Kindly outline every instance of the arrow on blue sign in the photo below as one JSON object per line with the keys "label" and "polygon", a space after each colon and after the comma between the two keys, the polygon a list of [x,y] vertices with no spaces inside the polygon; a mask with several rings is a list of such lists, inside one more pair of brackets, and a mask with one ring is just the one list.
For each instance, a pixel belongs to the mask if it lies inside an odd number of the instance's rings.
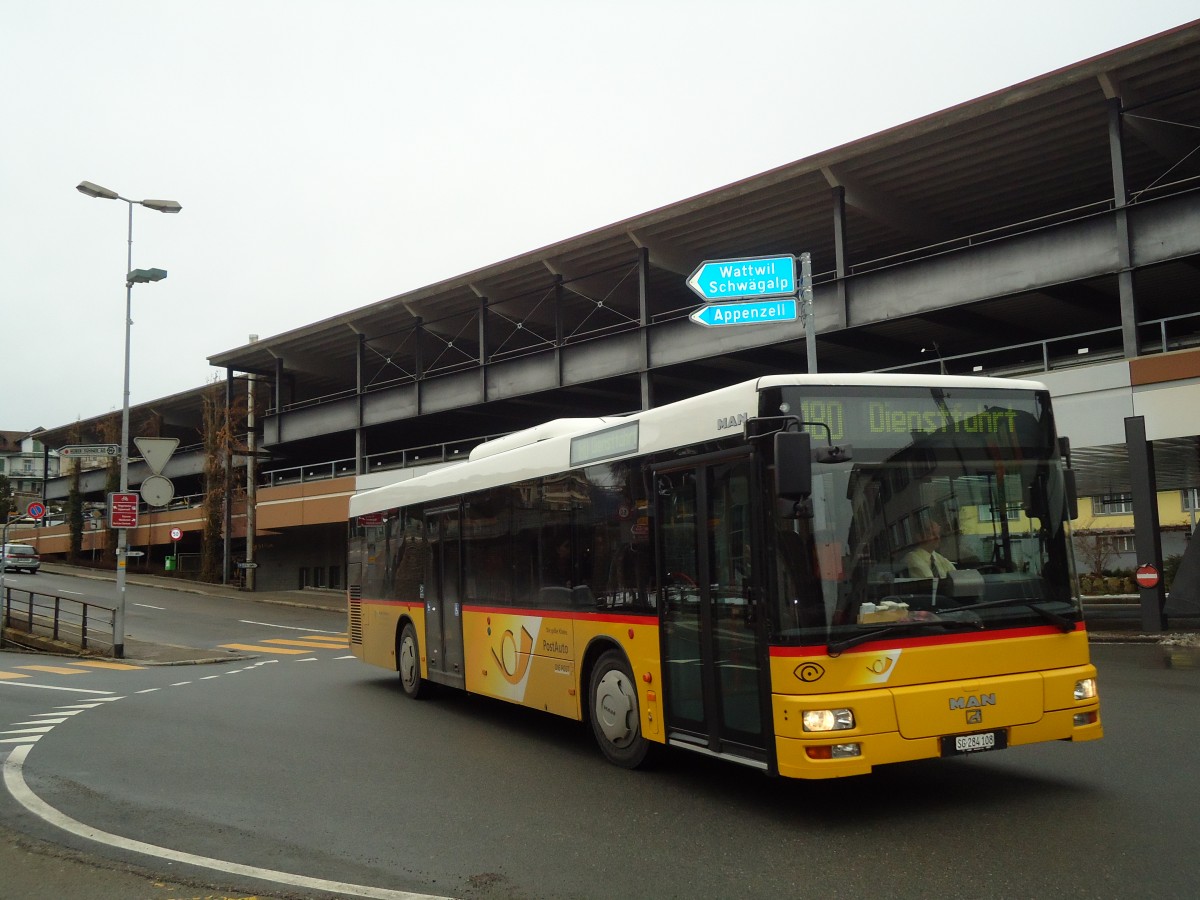
{"label": "arrow on blue sign", "polygon": [[783,299],[781,300],[720,304],[711,304],[700,308],[692,312],[689,317],[693,321],[708,327],[715,327],[739,325],[767,324],[798,319],[796,299]]}
{"label": "arrow on blue sign", "polygon": [[794,255],[705,261],[687,279],[687,286],[706,301],[727,300],[796,295],[797,291]]}

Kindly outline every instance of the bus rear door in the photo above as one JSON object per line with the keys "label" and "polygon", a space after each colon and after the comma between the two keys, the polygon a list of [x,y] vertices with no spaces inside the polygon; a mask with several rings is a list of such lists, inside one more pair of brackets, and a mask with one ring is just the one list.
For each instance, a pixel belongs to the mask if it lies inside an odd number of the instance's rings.
{"label": "bus rear door", "polygon": [[426,628],[425,645],[430,680],[465,688],[462,615],[461,604],[461,521],[459,507],[452,507],[426,511],[425,522],[429,551],[425,586],[425,616]]}

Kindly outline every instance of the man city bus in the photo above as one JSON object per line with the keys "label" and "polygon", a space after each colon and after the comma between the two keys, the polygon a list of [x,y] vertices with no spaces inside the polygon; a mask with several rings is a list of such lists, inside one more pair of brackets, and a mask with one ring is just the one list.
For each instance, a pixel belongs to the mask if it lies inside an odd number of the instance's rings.
{"label": "man city bus", "polygon": [[1069,542],[1075,487],[1045,387],[1034,382],[964,376],[771,375],[628,416],[559,420],[479,445],[466,461],[356,495],[350,500],[349,624],[352,652],[369,663],[397,671],[406,694],[422,697],[431,684],[444,685],[587,722],[606,758],[632,768],[665,746],[719,757],[788,778],[824,778],[867,773],[880,764],[1003,750],[1037,742],[1095,740],[1102,736],[1095,670],[1091,663]]}

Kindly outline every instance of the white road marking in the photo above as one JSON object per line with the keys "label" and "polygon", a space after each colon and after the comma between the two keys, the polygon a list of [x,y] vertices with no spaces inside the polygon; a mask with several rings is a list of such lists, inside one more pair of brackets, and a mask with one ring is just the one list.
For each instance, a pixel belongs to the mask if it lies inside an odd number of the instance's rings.
{"label": "white road marking", "polygon": [[23,776],[23,766],[32,745],[26,744],[15,747],[4,761],[4,782],[10,793],[25,809],[48,823],[77,836],[123,850],[142,854],[169,861],[311,890],[383,900],[452,900],[450,898],[333,881],[240,864],[178,851],[102,831],[75,820],[46,803],[29,788]]}
{"label": "white road marking", "polygon": [[164,610],[167,608],[141,603],[134,603],[133,605],[145,608],[148,608],[158,610]]}
{"label": "white road marking", "polygon": [[243,624],[257,625],[287,630],[299,631],[323,634],[340,635],[341,631],[332,631],[292,626],[287,626],[249,620],[238,620]]}
{"label": "white road marking", "polygon": [[0,685],[7,686],[53,690],[77,693],[99,695],[108,694],[112,692],[106,691],[38,684],[34,683],[0,680]]}

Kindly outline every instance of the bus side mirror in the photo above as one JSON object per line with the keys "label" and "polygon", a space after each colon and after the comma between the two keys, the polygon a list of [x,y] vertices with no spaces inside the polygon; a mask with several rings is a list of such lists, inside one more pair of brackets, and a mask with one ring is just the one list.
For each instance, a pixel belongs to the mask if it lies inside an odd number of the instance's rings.
{"label": "bus side mirror", "polygon": [[1058,439],[1060,455],[1064,463],[1063,475],[1064,479],[1065,507],[1064,511],[1068,520],[1075,521],[1078,517],[1078,496],[1075,472],[1071,467],[1071,454],[1069,438],[1061,435]]}
{"label": "bus side mirror", "polygon": [[1047,482],[1045,476],[1038,474],[1025,488],[1025,495],[1021,510],[1028,519],[1036,519],[1044,524],[1048,515],[1048,507],[1046,494]]}
{"label": "bus side mirror", "polygon": [[1066,506],[1066,515],[1069,520],[1073,521],[1079,518],[1078,503],[1078,497],[1075,472],[1069,468],[1063,471],[1064,479],[1065,496]]}
{"label": "bus side mirror", "polygon": [[775,480],[775,491],[778,498],[798,502],[806,499],[812,494],[812,470],[811,437],[807,432],[777,432],[774,436]]}

